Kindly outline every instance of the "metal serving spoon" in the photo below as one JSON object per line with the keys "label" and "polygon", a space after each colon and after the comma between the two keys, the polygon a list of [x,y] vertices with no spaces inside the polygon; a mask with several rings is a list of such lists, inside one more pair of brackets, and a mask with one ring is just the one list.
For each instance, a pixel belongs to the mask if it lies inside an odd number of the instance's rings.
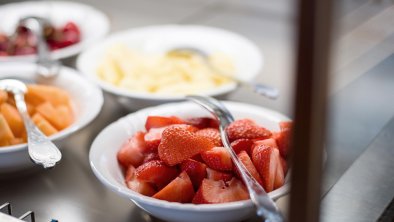
{"label": "metal serving spoon", "polygon": [[14,96],[17,108],[22,117],[27,132],[28,148],[28,152],[32,161],[37,164],[41,165],[45,168],[50,168],[55,166],[57,162],[61,159],[62,155],[58,148],[41,132],[30,118],[28,114],[24,96],[27,91],[26,85],[22,82],[18,80],[12,79],[5,79],[0,81],[0,89],[9,92],[11,92]]}
{"label": "metal serving spoon", "polygon": [[185,98],[200,105],[207,110],[217,118],[219,122],[219,129],[221,138],[224,146],[230,154],[231,158],[240,174],[249,192],[249,195],[256,208],[258,215],[264,218],[266,222],[280,222],[284,221],[283,217],[279,211],[276,205],[257,181],[251,175],[242,163],[241,163],[236,154],[231,147],[227,134],[225,129],[230,123],[234,121],[234,118],[224,105],[215,99],[209,97],[195,96],[188,96]]}
{"label": "metal serving spoon", "polygon": [[279,96],[279,89],[264,84],[247,82],[225,73],[224,74],[222,70],[217,69],[216,67],[212,65],[209,59],[209,55],[205,52],[197,48],[191,47],[181,47],[177,48],[174,48],[167,52],[167,54],[172,55],[191,55],[189,54],[199,55],[202,59],[207,67],[214,71],[218,74],[227,77],[241,85],[243,85],[251,88],[257,93],[271,99],[277,99]]}

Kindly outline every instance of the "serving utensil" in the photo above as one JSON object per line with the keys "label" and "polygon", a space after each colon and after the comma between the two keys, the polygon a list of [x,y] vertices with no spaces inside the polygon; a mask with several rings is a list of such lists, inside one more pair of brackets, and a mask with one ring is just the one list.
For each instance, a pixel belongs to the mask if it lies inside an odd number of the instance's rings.
{"label": "serving utensil", "polygon": [[28,150],[29,155],[32,161],[37,164],[41,165],[45,168],[51,168],[55,166],[57,162],[59,162],[62,156],[60,151],[37,127],[28,115],[27,108],[25,101],[24,96],[27,91],[27,86],[22,82],[18,80],[12,79],[5,79],[0,81],[0,89],[11,93],[14,95],[16,106],[18,110],[21,115],[27,132]]}
{"label": "serving utensil", "polygon": [[226,128],[230,123],[234,121],[234,118],[227,108],[217,100],[210,97],[194,96],[187,96],[186,99],[194,102],[201,106],[207,110],[216,117],[219,122],[219,129],[222,142],[224,146],[230,154],[231,158],[240,174],[242,179],[247,187],[250,197],[256,208],[258,215],[264,218],[266,222],[280,222],[284,221],[283,217],[280,212],[273,200],[272,200],[261,186],[253,177],[245,167],[240,161],[231,146],[226,132]]}
{"label": "serving utensil", "polygon": [[223,72],[225,71],[217,69],[214,65],[213,66],[209,59],[209,54],[204,51],[194,47],[177,47],[179,48],[174,48],[168,51],[167,54],[172,55],[196,55],[200,56],[207,67],[212,70],[219,75],[224,76],[230,79],[240,85],[243,85],[253,89],[255,92],[268,98],[273,99],[277,99],[279,96],[279,89],[264,84],[247,82],[237,78],[230,74],[225,73]]}

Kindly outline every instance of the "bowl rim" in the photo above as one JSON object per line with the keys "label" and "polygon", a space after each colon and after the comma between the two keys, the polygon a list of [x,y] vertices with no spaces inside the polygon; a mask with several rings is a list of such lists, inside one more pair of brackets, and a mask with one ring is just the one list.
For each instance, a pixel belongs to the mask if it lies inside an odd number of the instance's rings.
{"label": "bowl rim", "polygon": [[[165,200],[161,200],[146,196],[134,191],[130,190],[126,186],[120,187],[106,179],[106,177],[102,174],[100,172],[93,159],[97,139],[113,127],[121,124],[133,115],[139,115],[157,109],[166,109],[167,107],[180,106],[187,104],[191,104],[192,102],[185,101],[187,102],[180,102],[168,103],[152,107],[145,108],[122,117],[105,127],[95,138],[92,143],[89,154],[89,160],[92,170],[96,176],[106,187],[124,197],[126,197],[134,202],[140,202],[152,206],[176,210],[193,210],[209,212],[220,210],[232,210],[244,207],[252,207],[253,203],[250,199],[246,200],[227,203],[215,204],[198,204],[186,203],[170,202]],[[258,106],[239,102],[229,101],[222,101],[225,105],[236,106],[243,106],[245,109],[256,108],[281,117],[283,121],[291,119],[286,116],[273,110]],[[289,193],[290,189],[290,169],[285,177],[285,184],[281,187],[267,194],[275,200]]]}
{"label": "bowl rim", "polygon": [[[37,4],[37,3],[43,6],[49,3],[52,5],[54,4],[59,5],[73,7],[83,8],[89,10],[93,14],[101,19],[103,23],[100,25],[100,29],[102,29],[101,34],[95,37],[95,41],[96,41],[104,37],[109,33],[110,29],[110,21],[108,15],[102,11],[90,5],[78,2],[66,1],[50,1],[46,0],[38,2],[31,0],[21,2],[11,2],[0,6],[0,8],[13,7],[17,7],[21,5],[32,4],[32,3]],[[55,50],[50,52],[50,57],[57,60],[61,59],[65,59],[76,55],[81,52],[90,45],[89,43],[90,39],[87,39],[82,37],[81,41],[66,47]],[[37,54],[30,54],[28,55],[13,55],[4,57],[0,57],[0,62],[19,62],[32,61],[37,58]]]}
{"label": "bowl rim", "polygon": [[[264,56],[260,48],[250,39],[242,35],[232,31],[220,28],[210,26],[198,25],[168,24],[164,24],[162,25],[154,25],[138,27],[128,29],[116,32],[108,36],[103,40],[103,44],[109,43],[123,39],[127,39],[127,36],[140,32],[145,32],[146,30],[161,29],[199,29],[203,31],[210,31],[237,38],[238,40],[242,41],[250,46],[256,55],[257,60],[256,71],[250,76],[249,80],[256,78],[263,69],[265,60],[264,61]],[[103,90],[112,94],[133,98],[145,100],[182,100],[187,95],[167,95],[153,94],[145,92],[135,92],[113,85],[98,78],[96,74],[86,70],[83,60],[87,60],[94,50],[101,48],[101,46],[92,46],[80,54],[77,59],[76,64],[77,69],[85,76],[90,79],[103,88]],[[238,84],[235,82],[231,82],[216,88],[202,92],[201,95],[212,96],[218,96],[235,90]]]}
{"label": "bowl rim", "polygon": [[[90,114],[87,119],[82,119],[78,123],[77,119],[68,127],[53,135],[48,137],[51,141],[55,141],[70,135],[80,130],[93,121],[98,115],[101,111],[102,107],[104,103],[104,98],[102,90],[94,84],[84,78],[80,75],[79,75],[77,70],[65,66],[61,66],[61,70],[65,70],[60,72],[59,75],[67,75],[75,81],[83,82],[85,87],[88,87],[96,92],[94,93],[96,97],[97,101],[96,100],[97,105],[95,110],[89,110]],[[27,143],[22,143],[24,144],[20,144],[9,146],[0,147],[0,155],[6,153],[10,153],[27,149]],[[31,66],[36,64],[26,62],[11,62],[7,65],[18,67],[16,66]]]}

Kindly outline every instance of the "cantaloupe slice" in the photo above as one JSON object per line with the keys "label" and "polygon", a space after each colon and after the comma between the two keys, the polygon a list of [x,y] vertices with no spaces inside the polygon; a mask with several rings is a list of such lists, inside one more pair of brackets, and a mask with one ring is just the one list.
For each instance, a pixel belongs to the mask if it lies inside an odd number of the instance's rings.
{"label": "cantaloupe slice", "polygon": [[2,90],[0,90],[0,104],[5,103],[7,101],[8,97],[8,93]]}
{"label": "cantaloupe slice", "polygon": [[62,105],[63,106],[59,106],[56,108],[58,117],[63,119],[64,127],[65,128],[71,125],[74,121],[74,116],[72,111],[70,107]]}
{"label": "cantaloupe slice", "polygon": [[28,85],[28,91],[25,97],[26,101],[31,104],[35,106],[39,105],[46,102],[49,102],[56,107],[60,105],[64,105],[69,106],[70,102],[68,93],[64,90],[53,86],[43,85],[37,85],[31,84],[33,85]]}
{"label": "cantaloupe slice", "polygon": [[19,113],[17,109],[13,106],[7,103],[3,103],[0,107],[0,111],[2,115],[3,115],[12,131],[15,137],[20,137],[25,130],[24,125],[22,118]]}
{"label": "cantaloupe slice", "polygon": [[41,114],[37,113],[31,118],[36,125],[46,136],[50,136],[58,132],[58,130],[49,123]]}
{"label": "cantaloupe slice", "polygon": [[0,116],[0,145],[4,146],[9,145],[9,142],[13,139],[15,138],[5,118],[1,113]]}
{"label": "cantaloupe slice", "polygon": [[15,138],[10,140],[9,145],[15,145],[19,144],[26,143],[26,139],[22,138]]}
{"label": "cantaloupe slice", "polygon": [[36,107],[36,109],[37,113],[41,114],[46,120],[58,130],[60,130],[64,128],[65,123],[64,119],[63,119],[57,115],[57,111],[51,103],[47,102],[44,103]]}

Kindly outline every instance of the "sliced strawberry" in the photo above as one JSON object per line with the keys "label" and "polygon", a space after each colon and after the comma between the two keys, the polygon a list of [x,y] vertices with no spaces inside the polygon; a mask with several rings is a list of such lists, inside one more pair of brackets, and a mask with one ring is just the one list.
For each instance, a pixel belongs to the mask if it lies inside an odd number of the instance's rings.
{"label": "sliced strawberry", "polygon": [[274,133],[273,138],[276,140],[281,156],[286,157],[287,157],[290,147],[291,137],[292,131],[292,122],[280,122],[279,125],[281,130],[278,132]]}
{"label": "sliced strawberry", "polygon": [[177,168],[168,166],[164,164],[164,162],[159,160],[155,160],[143,164],[139,167],[136,170],[135,175],[136,173],[136,178],[140,180],[145,182],[149,182],[154,184],[159,188],[161,188],[165,186],[178,175],[178,171]]}
{"label": "sliced strawberry", "polygon": [[[277,171],[278,166],[281,166],[279,157],[280,157],[278,149],[261,144],[255,147],[254,147],[252,155],[252,160],[263,181],[263,186],[266,192],[270,192],[274,189],[275,185],[275,178],[278,172]],[[283,174],[283,170],[282,168],[282,172]]]}
{"label": "sliced strawberry", "polygon": [[[247,151],[241,151],[238,155],[239,160],[242,162],[245,167],[254,178],[259,184],[263,185],[263,182],[257,170],[252,162],[252,161],[249,156],[246,152]],[[237,169],[235,167],[235,171],[238,173]]]}
{"label": "sliced strawberry", "polygon": [[192,157],[190,158],[192,159],[199,162],[204,162],[200,154],[198,154]]}
{"label": "sliced strawberry", "polygon": [[187,173],[183,171],[180,175],[173,180],[166,186],[153,196],[155,198],[171,202],[190,203],[193,198],[195,193],[194,192],[193,186],[191,181]]}
{"label": "sliced strawberry", "polygon": [[156,193],[156,191],[153,185],[147,182],[140,181],[140,180],[135,177],[135,168],[131,165],[130,165],[126,172],[125,180],[126,184],[129,188],[130,189],[134,191],[147,196],[151,196]]}
{"label": "sliced strawberry", "polygon": [[280,157],[280,160],[283,170],[285,176],[287,174],[288,166],[286,159],[285,159],[282,157]]}
{"label": "sliced strawberry", "polygon": [[200,129],[207,128],[213,128],[217,129],[219,125],[217,120],[209,117],[199,117],[195,118],[190,118],[185,120],[186,123],[194,126]]}
{"label": "sliced strawberry", "polygon": [[206,177],[206,168],[207,168],[205,164],[194,160],[193,159],[189,159],[184,161],[181,163],[181,170],[186,172],[189,176],[192,182],[195,189],[197,190],[200,185],[202,180]]}
{"label": "sliced strawberry", "polygon": [[213,142],[215,146],[222,146],[222,143],[220,135],[219,130],[214,128],[204,128],[206,129],[202,129],[196,132],[197,135],[200,135],[208,138]]}
{"label": "sliced strawberry", "polygon": [[123,167],[128,168],[129,165],[134,165],[132,166],[137,167],[143,162],[144,156],[143,158],[142,150],[145,149],[144,134],[143,132],[138,132],[130,138],[124,143],[119,151],[118,150],[117,157],[118,161]]}
{"label": "sliced strawberry", "polygon": [[199,189],[193,199],[192,203],[199,204],[206,204],[223,203],[236,201],[245,200],[249,198],[248,192],[242,182],[235,178],[234,178],[226,184],[224,181],[217,181],[206,179],[204,179]]}
{"label": "sliced strawberry", "polygon": [[275,178],[274,183],[274,190],[282,186],[283,186],[283,185],[285,181],[285,176],[281,161],[280,158],[281,158],[279,155],[279,160],[277,166]]}
{"label": "sliced strawberry", "polygon": [[148,116],[146,121],[145,126],[146,130],[148,131],[152,128],[159,128],[167,126],[174,124],[181,124],[185,123],[185,122],[177,117],[173,116],[169,117],[159,116]]}
{"label": "sliced strawberry", "polygon": [[145,153],[146,152],[156,152],[161,140],[162,134],[162,133],[166,128],[167,127],[162,127],[160,128],[152,128],[145,134],[144,138],[146,145]]}
{"label": "sliced strawberry", "polygon": [[263,139],[268,138],[271,136],[271,132],[263,127],[258,126],[253,120],[247,119],[241,119],[233,122],[228,126],[226,130],[229,137],[230,141],[233,141],[237,139]]}
{"label": "sliced strawberry", "polygon": [[151,153],[145,154],[144,158],[143,163],[145,163],[155,160],[160,160],[159,156],[157,152],[155,152]]}
{"label": "sliced strawberry", "polygon": [[237,139],[231,143],[231,147],[233,148],[234,152],[238,154],[238,153],[242,151],[246,151],[247,153],[251,153],[250,150],[254,142],[253,140],[249,139]]}
{"label": "sliced strawberry", "polygon": [[233,174],[231,173],[219,171],[208,168],[206,168],[207,176],[208,179],[217,181],[219,180],[223,180],[225,182],[229,181],[233,178]]}
{"label": "sliced strawberry", "polygon": [[163,133],[161,142],[158,148],[158,152],[161,159],[167,164],[171,166],[175,165],[196,155],[202,152],[210,149],[214,146],[211,140],[205,137],[197,135],[194,133],[181,127],[180,128],[179,125],[169,126]]}
{"label": "sliced strawberry", "polygon": [[258,146],[262,146],[275,148],[278,149],[278,147],[275,139],[271,138],[267,139],[261,140],[256,140],[253,144],[251,148],[250,153],[253,153],[253,149]]}
{"label": "sliced strawberry", "polygon": [[209,150],[202,153],[201,152],[201,156],[205,163],[211,168],[217,170],[227,171],[231,171],[233,168],[233,164],[231,158],[230,153],[227,152],[226,148],[222,147],[213,147],[213,148]]}

